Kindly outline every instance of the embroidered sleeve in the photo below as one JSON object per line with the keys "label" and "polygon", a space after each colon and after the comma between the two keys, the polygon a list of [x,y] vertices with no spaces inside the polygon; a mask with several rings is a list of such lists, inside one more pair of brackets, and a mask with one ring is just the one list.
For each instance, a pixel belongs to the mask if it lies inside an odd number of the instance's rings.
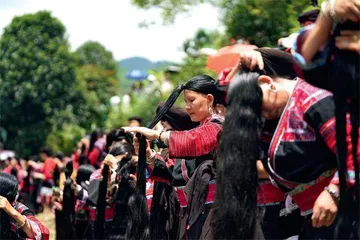
{"label": "embroidered sleeve", "polygon": [[204,155],[209,153],[213,150],[218,146],[218,134],[221,132],[222,128],[220,124],[210,122],[208,123],[193,129],[186,131],[171,131],[169,139],[169,155],[171,158],[186,157],[196,157]]}
{"label": "embroidered sleeve", "polygon": [[314,26],[314,24],[302,28],[299,32],[298,35],[291,52],[293,56],[294,60],[296,64],[300,69],[295,69],[299,71],[300,71],[300,75],[298,71],[298,76],[302,76],[301,71],[304,70],[309,70],[317,68],[325,64],[327,58],[329,54],[329,48],[328,44],[322,47],[314,57],[311,62],[306,62],[304,58],[301,53],[302,51],[303,44],[308,35],[308,34]]}
{"label": "embroidered sleeve", "polygon": [[33,216],[29,215],[31,216],[26,216],[31,227],[32,231],[34,235],[34,239],[39,240],[49,240],[50,233],[48,228],[47,228],[38,220]]}
{"label": "embroidered sleeve", "polygon": [[20,203],[17,203],[15,207],[18,212],[27,218],[35,240],[49,240],[49,236],[50,234],[49,229],[44,226],[39,220],[35,218],[33,213],[24,205]]}
{"label": "embroidered sleeve", "polygon": [[[316,104],[309,108],[306,114],[310,123],[323,139],[325,143],[330,150],[336,154],[336,132],[335,109],[333,98],[330,96],[323,99]],[[346,165],[347,163],[348,185],[355,185],[354,171],[354,167],[352,154],[351,133],[351,128],[350,119],[347,115],[346,128],[346,136],[347,154]],[[338,185],[339,183],[338,173],[337,172],[331,182]],[[358,159],[360,154],[360,141],[357,150],[358,148]]]}

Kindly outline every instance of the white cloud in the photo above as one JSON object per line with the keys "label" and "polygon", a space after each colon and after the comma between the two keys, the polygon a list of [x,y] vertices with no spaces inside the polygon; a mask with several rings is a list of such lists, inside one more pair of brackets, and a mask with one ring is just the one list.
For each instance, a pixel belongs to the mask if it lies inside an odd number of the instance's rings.
{"label": "white cloud", "polygon": [[[121,59],[134,56],[142,56],[154,60],[166,60],[179,61],[183,55],[180,49],[184,40],[193,36],[195,32],[198,28],[213,29],[217,29],[221,28],[217,9],[208,5],[201,5],[194,8],[191,12],[178,16],[174,24],[169,26],[162,26],[160,13],[159,9],[141,10],[132,5],[129,0],[99,0],[95,1],[91,0],[15,0],[12,2],[8,0],[0,0],[0,31],[9,24],[14,16],[18,16],[27,13],[34,13],[40,10],[47,10],[51,11],[53,15],[61,20],[66,27],[70,43],[73,50],[88,40],[100,41],[106,48],[112,51],[116,59]],[[149,22],[154,21],[157,23],[147,28],[138,28],[138,24],[145,20]]]}

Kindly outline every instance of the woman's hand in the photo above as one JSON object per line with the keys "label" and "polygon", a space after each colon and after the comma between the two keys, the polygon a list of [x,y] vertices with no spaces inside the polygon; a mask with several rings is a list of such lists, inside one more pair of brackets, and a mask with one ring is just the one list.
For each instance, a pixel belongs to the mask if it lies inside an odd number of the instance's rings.
{"label": "woman's hand", "polygon": [[126,131],[124,132],[132,132],[139,133],[146,137],[149,141],[157,139],[159,137],[160,131],[155,130],[144,127],[124,127],[122,128]]}
{"label": "woman's hand", "polygon": [[360,31],[359,31],[343,30],[345,31],[341,31],[341,35],[337,37],[336,36],[335,46],[340,49],[343,50],[348,50],[358,52],[356,53],[360,54]]}
{"label": "woman's hand", "polygon": [[263,59],[260,52],[252,50],[253,51],[249,51],[241,53],[240,54],[240,61],[241,65],[245,66],[251,70],[253,70],[257,67],[261,70],[265,69],[264,68],[264,64]]}
{"label": "woman's hand", "polygon": [[[313,209],[312,222],[313,227],[317,228],[324,227],[329,227],[334,221],[337,215],[338,209],[337,202],[336,198],[335,200],[328,191],[324,190],[319,196],[315,202]],[[338,186],[333,185],[328,186],[332,189],[334,189],[338,190]]]}
{"label": "woman's hand", "polygon": [[0,196],[0,209],[4,211],[9,215],[11,215],[15,209],[12,206],[7,199],[8,198],[6,198],[2,196]]}
{"label": "woman's hand", "polygon": [[336,0],[335,2],[334,9],[336,17],[342,22],[349,20],[356,22],[360,21],[360,1],[358,0]]}
{"label": "woman's hand", "polygon": [[[139,153],[139,139],[134,135],[133,143],[135,154],[138,155]],[[151,150],[149,141],[147,139],[146,144],[147,144],[146,149],[146,156],[149,157],[151,156]]]}
{"label": "woman's hand", "polygon": [[113,169],[111,170],[116,170],[117,168],[117,162],[118,162],[114,156],[110,154],[107,154],[103,162],[104,164],[109,166],[109,168]]}

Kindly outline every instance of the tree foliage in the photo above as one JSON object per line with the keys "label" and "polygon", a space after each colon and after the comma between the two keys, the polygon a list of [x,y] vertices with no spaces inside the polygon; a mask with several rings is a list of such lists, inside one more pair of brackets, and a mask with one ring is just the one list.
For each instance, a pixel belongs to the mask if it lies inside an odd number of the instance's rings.
{"label": "tree foliage", "polygon": [[213,4],[215,5],[221,1],[222,0],[132,0],[132,3],[142,8],[147,9],[154,7],[158,8],[162,10],[162,15],[165,22],[170,23],[174,21],[175,17],[177,14],[187,12],[193,6],[198,4],[207,3]]}
{"label": "tree foliage", "polygon": [[112,52],[107,50],[104,46],[97,42],[93,41],[89,41],[87,42],[86,42],[76,50],[75,55],[76,55],[77,63],[79,66],[88,65],[95,65],[100,68],[111,71],[116,71],[116,61],[114,60]]}
{"label": "tree foliage", "polygon": [[75,57],[77,60],[78,69],[77,70],[77,88],[82,94],[84,103],[83,104],[86,109],[87,110],[83,113],[91,118],[82,119],[86,121],[81,121],[80,125],[88,129],[92,127],[103,127],[105,123],[107,115],[108,115],[110,106],[109,99],[113,96],[119,93],[119,82],[117,76],[117,68],[116,63],[111,52],[107,50],[99,42],[87,42],[80,46],[75,53]]}
{"label": "tree foliage", "polygon": [[162,9],[165,22],[170,22],[174,20],[177,14],[188,11],[193,6],[203,3],[209,3],[219,8],[221,12],[221,22],[225,25],[227,34],[231,37],[236,39],[243,38],[259,46],[274,46],[279,38],[289,35],[293,31],[298,28],[298,24],[296,20],[298,15],[311,6],[311,0],[221,0],[197,0],[193,1],[189,0],[184,1],[180,0],[133,0],[132,2],[139,7],[147,9],[153,7]]}
{"label": "tree foliage", "polygon": [[236,39],[243,38],[258,46],[276,46],[277,40],[290,34],[292,30],[299,26],[296,20],[297,16],[310,4],[310,0],[300,0],[296,1],[288,0],[248,0],[244,1],[223,1],[222,6],[223,12],[222,21],[226,27],[227,34]]}
{"label": "tree foliage", "polygon": [[50,13],[45,11],[34,14],[29,14],[19,17],[15,17],[5,29],[0,41],[0,92],[1,96],[0,107],[0,123],[8,133],[7,148],[14,149],[22,155],[26,155],[37,152],[44,143],[47,135],[53,125],[62,125],[63,122],[73,118],[73,107],[71,103],[72,90],[75,79],[75,62],[69,50],[68,42],[65,37],[65,28],[60,21],[52,17]]}

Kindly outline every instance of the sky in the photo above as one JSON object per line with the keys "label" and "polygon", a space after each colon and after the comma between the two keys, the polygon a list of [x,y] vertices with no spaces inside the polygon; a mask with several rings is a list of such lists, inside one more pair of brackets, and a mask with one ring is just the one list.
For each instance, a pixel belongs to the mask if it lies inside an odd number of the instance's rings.
{"label": "sky", "polygon": [[[199,28],[222,31],[222,27],[219,21],[219,14],[217,9],[209,5],[201,5],[194,7],[192,11],[178,16],[173,25],[163,26],[159,9],[142,10],[131,4],[131,0],[16,0],[0,0],[0,35],[4,28],[10,23],[13,17],[22,15],[28,13],[34,13],[41,10],[46,10],[51,11],[53,16],[59,19],[65,25],[67,32],[67,36],[73,51],[85,42],[89,40],[97,41],[104,45],[108,50],[112,51],[116,60],[120,60],[128,57],[139,56],[147,58],[153,61],[166,60],[171,61],[180,62],[184,54],[181,50],[181,46],[185,39],[191,38]],[[139,28],[139,23],[145,21],[150,22],[156,23],[147,28]]]}

